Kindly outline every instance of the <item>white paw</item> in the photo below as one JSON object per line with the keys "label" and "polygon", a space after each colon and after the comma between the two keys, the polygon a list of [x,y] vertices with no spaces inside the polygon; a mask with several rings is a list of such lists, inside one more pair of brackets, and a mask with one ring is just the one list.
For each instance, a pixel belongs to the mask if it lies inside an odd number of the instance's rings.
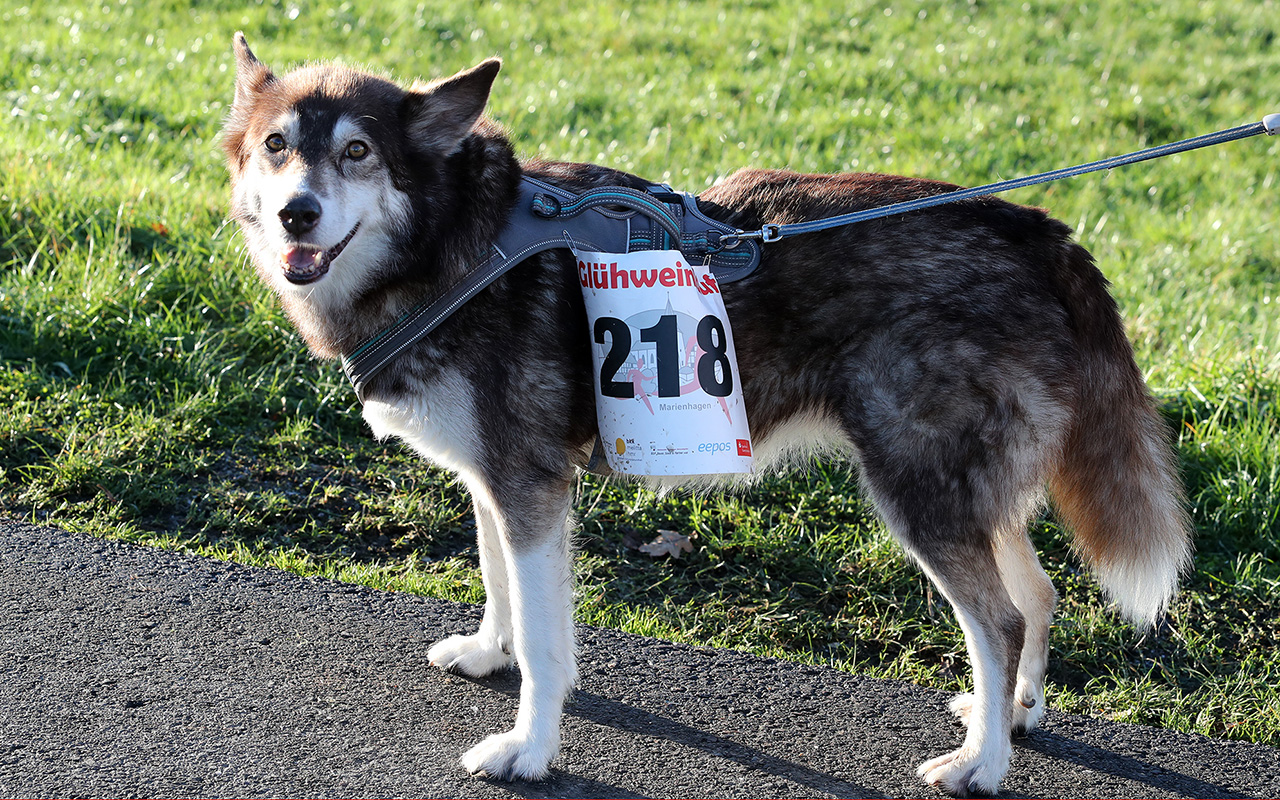
{"label": "white paw", "polygon": [[[1045,703],[1041,692],[1038,697],[1033,690],[1023,691],[1020,683],[1020,689],[1016,694],[1012,705],[1010,718],[1012,734],[1020,735],[1036,728],[1045,711]],[[947,708],[967,727],[970,723],[975,700],[971,693],[964,693],[954,697]]]}
{"label": "white paw", "polygon": [[976,698],[972,693],[962,693],[953,698],[948,705],[948,708],[967,728],[970,723],[970,719]]}
{"label": "white paw", "polygon": [[449,671],[461,673],[473,677],[482,677],[510,667],[514,662],[514,658],[497,643],[490,640],[482,640],[480,636],[467,636],[455,635],[438,642],[429,649],[428,656],[429,663]]}
{"label": "white paw", "polygon": [[935,786],[952,795],[967,796],[971,794],[994,795],[998,790],[998,786],[1009,765],[1009,756],[1006,751],[1003,757],[995,756],[984,757],[962,746],[955,751],[923,763],[917,770],[917,774],[925,783]]}
{"label": "white paw", "polygon": [[1011,729],[1013,734],[1020,735],[1035,729],[1047,710],[1043,681],[1037,685],[1020,676],[1015,692],[1011,722]]}
{"label": "white paw", "polygon": [[541,780],[547,776],[550,762],[559,751],[559,736],[545,737],[547,741],[537,741],[535,737],[523,735],[514,730],[504,733],[490,736],[471,749],[462,757],[462,764],[469,773],[501,780]]}

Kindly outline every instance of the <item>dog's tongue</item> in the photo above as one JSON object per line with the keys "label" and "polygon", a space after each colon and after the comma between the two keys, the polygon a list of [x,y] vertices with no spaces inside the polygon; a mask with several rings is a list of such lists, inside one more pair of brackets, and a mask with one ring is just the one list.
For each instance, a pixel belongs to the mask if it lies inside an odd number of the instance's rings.
{"label": "dog's tongue", "polygon": [[292,280],[305,280],[317,277],[321,270],[323,251],[319,249],[310,247],[294,247],[287,250],[283,257],[285,276]]}

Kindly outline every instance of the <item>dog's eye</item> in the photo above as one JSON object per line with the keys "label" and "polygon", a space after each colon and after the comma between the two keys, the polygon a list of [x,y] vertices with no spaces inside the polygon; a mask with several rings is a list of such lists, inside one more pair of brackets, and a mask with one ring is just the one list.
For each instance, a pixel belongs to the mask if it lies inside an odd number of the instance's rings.
{"label": "dog's eye", "polygon": [[286,143],[283,137],[279,133],[274,133],[267,137],[264,143],[267,150],[274,153],[282,151],[286,147]]}
{"label": "dog's eye", "polygon": [[348,143],[345,153],[347,157],[353,160],[360,160],[366,157],[369,152],[369,148],[367,144],[360,140],[356,140]]}

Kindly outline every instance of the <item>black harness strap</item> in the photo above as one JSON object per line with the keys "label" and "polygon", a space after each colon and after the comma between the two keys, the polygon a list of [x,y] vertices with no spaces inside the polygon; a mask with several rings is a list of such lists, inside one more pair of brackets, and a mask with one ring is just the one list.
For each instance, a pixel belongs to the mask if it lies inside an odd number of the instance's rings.
{"label": "black harness strap", "polygon": [[736,281],[748,276],[759,263],[760,249],[757,242],[738,238],[736,229],[701,214],[692,195],[674,192],[667,186],[653,186],[647,192],[623,187],[602,187],[577,195],[526,175],[521,181],[519,198],[506,227],[459,283],[406,313],[396,323],[360,344],[351,354],[342,356],[342,366],[362,403],[367,383],[407,348],[430,333],[456,310],[514,266],[544,250],[574,246],[604,252],[629,252],[653,249],[679,249],[688,257],[709,259],[711,270],[720,284]]}

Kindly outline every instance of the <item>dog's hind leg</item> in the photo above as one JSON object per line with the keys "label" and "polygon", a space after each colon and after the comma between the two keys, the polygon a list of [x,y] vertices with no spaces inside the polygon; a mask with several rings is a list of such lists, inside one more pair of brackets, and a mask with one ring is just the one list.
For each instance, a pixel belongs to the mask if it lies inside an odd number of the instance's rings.
{"label": "dog's hind leg", "polygon": [[569,516],[572,494],[569,482],[549,479],[546,485],[527,485],[503,492],[493,505],[494,523],[501,535],[511,617],[512,645],[522,678],[519,705],[514,728],[506,733],[492,735],[466,753],[461,762],[469,772],[506,780],[519,778],[533,780],[544,778],[560,744],[560,720],[563,704],[577,678],[572,612],[572,577],[569,540]]}
{"label": "dog's hind leg", "polygon": [[963,429],[955,425],[950,436],[937,436],[937,428],[862,428],[859,451],[865,483],[895,538],[902,544],[951,605],[964,634],[974,681],[965,740],[957,750],[921,764],[917,772],[924,781],[957,795],[995,793],[1011,759],[1012,702],[1024,636],[1024,620],[1003,582],[996,553],[996,532],[1023,506],[1013,494],[996,488],[1005,472],[987,458],[965,458]]}
{"label": "dog's hind leg", "polygon": [[481,677],[510,667],[514,662],[512,626],[506,560],[496,513],[479,496],[474,501],[481,572],[486,595],[483,619],[477,634],[451,636],[433,645],[428,652],[428,659],[432,665],[474,677]]}
{"label": "dog's hind leg", "polygon": [[1011,704],[1024,630],[1023,620],[1001,582],[996,561],[988,543],[977,536],[915,554],[923,569],[951,604],[964,634],[975,685],[965,740],[958,750],[923,763],[916,772],[927,782],[954,794],[995,793],[1010,761]]}
{"label": "dog's hind leg", "polygon": [[[994,555],[1002,581],[1014,604],[1023,616],[1025,625],[1024,641],[1019,661],[1012,710],[1012,732],[1024,733],[1035,728],[1046,710],[1044,685],[1047,668],[1049,631],[1057,598],[1053,585],[1044,571],[1028,535],[1020,528],[1015,531],[1004,531],[995,541]],[[949,708],[967,725],[974,706],[974,695],[966,693],[954,698]]]}
{"label": "dog's hind leg", "polygon": [[1049,633],[1057,598],[1053,585],[1042,567],[1037,554],[1024,529],[1000,537],[997,541],[995,555],[1005,587],[1024,619],[1025,625],[1024,642],[1019,661],[1017,685],[1014,696],[1012,726],[1014,733],[1024,733],[1036,727],[1046,710],[1044,685],[1048,659]]}

